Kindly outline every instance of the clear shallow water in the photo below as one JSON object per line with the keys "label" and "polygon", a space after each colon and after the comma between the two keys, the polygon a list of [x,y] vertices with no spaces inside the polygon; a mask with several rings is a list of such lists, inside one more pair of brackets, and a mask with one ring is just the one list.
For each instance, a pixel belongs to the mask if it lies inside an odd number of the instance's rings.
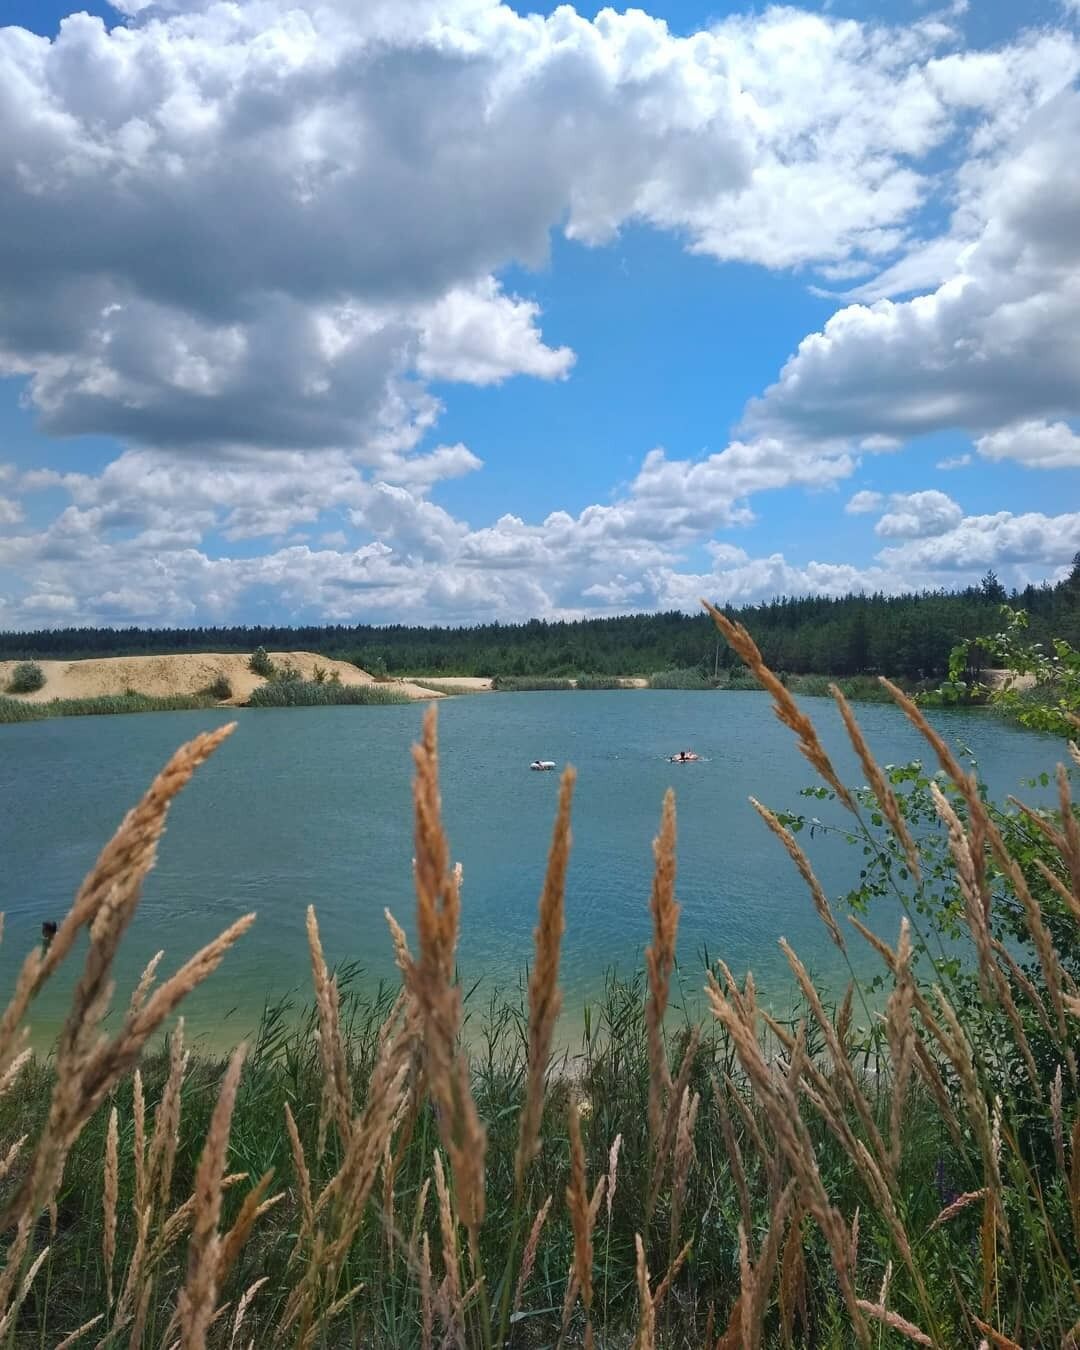
{"label": "clear shallow water", "polygon": [[[445,700],[440,707],[443,805],[453,851],[465,875],[460,966],[465,977],[513,988],[527,960],[557,794],[558,774],[529,772],[534,757],[576,764],[578,774],[563,967],[567,1019],[573,1024],[612,964],[629,975],[649,938],[651,850],[664,790],[676,787],[679,821],[680,952],[685,986],[699,989],[702,945],[740,973],[750,966],[767,996],[782,1000],[790,984],[777,939],[786,935],[816,976],[840,986],[844,973],[791,863],[746,801],[751,792],[776,809],[802,809],[829,819],[828,803],[806,804],[797,793],[813,776],[762,693],[637,692],[476,696]],[[238,729],[179,798],[122,955],[118,1000],[122,1004],[150,955],[164,947],[166,972],[248,909],[258,910],[258,923],[187,1007],[188,1027],[209,1044],[221,1045],[250,1032],[265,1001],[295,990],[306,1000],[310,978],[304,930],[304,907],[316,903],[328,960],[360,962],[370,981],[395,975],[382,909],[388,905],[412,934],[410,748],[419,731],[423,706],[238,711]],[[123,815],[180,741],[233,715],[218,711],[61,719],[0,727],[0,907],[8,914],[0,958],[0,993],[6,1001],[20,960],[39,937],[42,919],[62,917],[78,884]],[[933,719],[946,736],[971,746],[995,795],[1019,791],[1022,779],[1054,764],[1058,744],[978,713],[944,712]],[[860,705],[857,713],[880,760],[899,763],[924,753],[920,739],[890,705]],[[828,894],[845,892],[858,872],[860,853],[833,839],[806,843]],[[831,702],[816,698],[805,703],[846,781],[862,781]],[[39,1045],[56,1031],[76,970],[69,970],[42,995],[31,1018]],[[665,756],[688,745],[705,761],[673,766]],[[878,926],[895,932],[896,918],[878,910]]]}

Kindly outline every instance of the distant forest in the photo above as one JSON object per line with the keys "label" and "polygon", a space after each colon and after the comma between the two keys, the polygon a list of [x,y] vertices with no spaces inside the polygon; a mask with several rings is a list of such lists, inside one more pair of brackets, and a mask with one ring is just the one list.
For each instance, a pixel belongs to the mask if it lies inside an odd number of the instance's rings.
{"label": "distant forest", "polygon": [[[287,627],[249,626],[162,629],[66,628],[23,633],[0,633],[0,659],[38,657],[59,659],[209,651],[310,650],[351,661],[376,674],[507,676],[597,674],[631,675],[673,670],[731,668],[736,658],[717,636],[708,616],[666,612],[560,622],[535,619],[519,624],[494,623],[465,627],[343,625]],[[1056,585],[1031,586],[1009,593],[990,571],[979,585],[953,592],[937,591],[900,595],[862,594],[833,598],[779,598],[767,603],[727,609],[753,634],[767,661],[776,671],[844,676],[883,673],[914,681],[939,678],[947,672],[949,651],[958,640],[994,632],[999,626],[999,606],[1005,602],[1029,612],[1031,641],[1044,642],[1059,636],[1080,647],[1080,553],[1068,579]]]}

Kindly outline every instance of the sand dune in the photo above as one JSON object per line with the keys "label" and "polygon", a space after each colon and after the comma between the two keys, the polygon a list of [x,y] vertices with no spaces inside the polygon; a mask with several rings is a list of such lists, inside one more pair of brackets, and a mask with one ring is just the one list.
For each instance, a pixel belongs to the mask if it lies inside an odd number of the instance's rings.
{"label": "sand dune", "polygon": [[[192,694],[204,689],[221,674],[229,680],[233,692],[230,705],[244,704],[263,680],[248,669],[249,655],[236,653],[199,653],[195,654],[102,658],[71,661],[39,660],[46,677],[45,687],[31,694],[14,695],[28,702],[42,702],[62,698],[82,698],[119,694],[129,690],[151,696]],[[337,674],[342,684],[359,685],[374,683],[372,675],[349,663],[302,652],[270,652],[271,659],[277,664],[292,663],[305,678],[312,678],[316,666]],[[393,681],[391,686],[413,699],[433,699],[440,695],[406,681]],[[0,690],[5,690],[15,662],[0,662]]]}

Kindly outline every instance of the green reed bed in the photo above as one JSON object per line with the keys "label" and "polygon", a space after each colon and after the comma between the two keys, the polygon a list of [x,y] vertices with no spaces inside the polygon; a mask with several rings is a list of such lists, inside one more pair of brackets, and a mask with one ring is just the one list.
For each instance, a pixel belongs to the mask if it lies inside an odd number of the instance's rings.
{"label": "green reed bed", "polygon": [[41,720],[55,717],[197,710],[214,706],[216,699],[210,694],[151,696],[129,692],[121,694],[79,698],[57,699],[44,702],[29,702],[14,698],[0,697],[0,724]]}
{"label": "green reed bed", "polygon": [[392,686],[379,684],[361,685],[347,685],[332,681],[279,680],[269,682],[255,690],[248,701],[248,706],[254,708],[308,707],[346,705],[382,705],[407,703],[411,700],[406,694]]}

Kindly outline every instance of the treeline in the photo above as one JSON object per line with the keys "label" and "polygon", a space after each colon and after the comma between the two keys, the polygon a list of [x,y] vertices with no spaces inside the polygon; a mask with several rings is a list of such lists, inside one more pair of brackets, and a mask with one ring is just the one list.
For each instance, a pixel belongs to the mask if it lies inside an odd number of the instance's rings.
{"label": "treeline", "polygon": [[[669,612],[555,622],[535,619],[519,624],[492,623],[460,628],[354,625],[283,627],[256,626],[168,629],[71,628],[0,634],[0,659],[91,657],[216,651],[309,650],[350,661],[377,674],[568,677],[580,674],[627,675],[699,668],[705,675],[737,664],[733,654],[720,642],[709,616]],[[940,678],[947,674],[950,649],[960,640],[995,631],[1002,602],[1028,611],[1031,641],[1044,642],[1058,636],[1080,646],[1080,554],[1068,580],[1007,592],[991,571],[979,585],[956,591],[931,591],[906,595],[856,594],[840,597],[779,598],[767,603],[728,609],[753,634],[771,668],[795,674],[826,673],[841,676],[884,673],[912,680]]]}

